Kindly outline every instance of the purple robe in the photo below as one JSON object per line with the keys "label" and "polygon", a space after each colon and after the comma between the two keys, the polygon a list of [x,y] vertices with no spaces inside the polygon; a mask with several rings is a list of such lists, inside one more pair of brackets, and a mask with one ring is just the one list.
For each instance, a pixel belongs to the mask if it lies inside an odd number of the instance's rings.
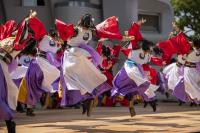
{"label": "purple robe", "polygon": [[38,101],[39,101],[41,97],[43,92],[45,92],[42,88],[42,83],[44,76],[43,78],[43,73],[40,68],[35,59],[33,59],[30,63],[29,67],[26,74],[25,79],[27,91],[27,95],[26,104],[31,105],[36,105]]}
{"label": "purple robe", "polygon": [[0,83],[1,81],[0,86],[0,120],[11,120],[14,116],[13,112],[9,106],[8,103],[7,98],[8,100],[7,95],[7,85],[4,73],[3,74],[3,70],[1,64],[0,65]]}
{"label": "purple robe", "polygon": [[167,80],[162,72],[158,72],[158,80],[157,84],[160,86],[157,91],[163,94],[167,91]]}
{"label": "purple robe", "polygon": [[[129,77],[126,72],[125,68],[123,66],[121,69],[115,77],[113,81],[113,87],[111,91],[112,95],[112,96],[116,96],[121,95],[121,96],[130,95],[134,95],[138,94],[143,97],[144,100],[147,101],[151,101],[155,99],[153,98],[148,98],[148,97],[145,93],[145,92],[148,88],[150,84],[150,82],[146,82],[140,85],[141,86],[137,86],[137,84],[131,79]],[[141,72],[140,68],[139,71]]]}
{"label": "purple robe", "polygon": [[182,77],[178,82],[176,86],[175,87],[174,91],[172,93],[173,97],[174,95],[175,97],[183,102],[188,102],[189,100],[187,96],[187,94],[185,90],[184,81],[184,80]]}
{"label": "purple robe", "polygon": [[22,78],[18,78],[20,79],[13,79],[13,81],[18,88],[19,88],[22,80]]}

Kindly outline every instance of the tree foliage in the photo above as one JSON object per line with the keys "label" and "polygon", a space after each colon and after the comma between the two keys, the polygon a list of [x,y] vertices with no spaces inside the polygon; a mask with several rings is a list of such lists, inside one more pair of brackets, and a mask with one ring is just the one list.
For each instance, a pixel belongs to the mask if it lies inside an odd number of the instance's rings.
{"label": "tree foliage", "polygon": [[186,34],[192,37],[200,37],[200,0],[171,0],[172,5],[174,9],[174,13],[178,26],[186,33],[193,31],[194,33],[194,35],[190,34]]}

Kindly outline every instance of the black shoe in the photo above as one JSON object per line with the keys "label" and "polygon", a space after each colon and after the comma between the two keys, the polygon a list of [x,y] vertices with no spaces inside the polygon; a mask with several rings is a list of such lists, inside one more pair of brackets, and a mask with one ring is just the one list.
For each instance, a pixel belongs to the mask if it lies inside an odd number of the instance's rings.
{"label": "black shoe", "polygon": [[20,113],[24,113],[25,111],[23,108],[22,104],[19,102],[17,102],[17,106],[16,111]]}
{"label": "black shoe", "polygon": [[194,106],[194,103],[192,101],[190,104],[190,107]]}
{"label": "black shoe", "polygon": [[195,106],[196,108],[197,104],[195,102],[191,102],[190,105],[191,107]]}
{"label": "black shoe", "polygon": [[153,101],[149,102],[149,103],[153,110],[153,112],[156,112],[156,108],[157,110],[156,105],[157,107],[156,101]]}
{"label": "black shoe", "polygon": [[87,100],[86,103],[87,116],[90,117],[92,111],[93,105],[93,101],[94,103],[93,99],[89,99],[91,100]]}
{"label": "black shoe", "polygon": [[15,130],[16,126],[15,122],[10,120],[6,120],[6,124],[8,132],[9,133],[16,133],[16,128]]}
{"label": "black shoe", "polygon": [[82,104],[82,114],[84,115],[85,114],[87,110],[86,109],[86,102],[85,100]]}
{"label": "black shoe", "polygon": [[180,99],[179,102],[179,106],[183,106],[181,105],[185,102],[182,102]]}
{"label": "black shoe", "polygon": [[146,108],[148,104],[148,102],[144,101],[144,108]]}
{"label": "black shoe", "polygon": [[129,107],[129,110],[131,117],[135,116],[136,114],[134,107]]}
{"label": "black shoe", "polygon": [[169,97],[169,93],[167,92],[166,91],[165,95],[168,100]]}
{"label": "black shoe", "polygon": [[139,104],[136,100],[135,102],[134,100],[133,105],[138,105]]}
{"label": "black shoe", "polygon": [[129,112],[131,116],[132,117],[136,115],[136,114],[133,103],[134,103],[134,102],[133,98],[130,98],[129,101]]}
{"label": "black shoe", "polygon": [[27,114],[27,116],[31,116],[32,117],[36,115],[33,113],[33,109],[31,108],[27,108],[26,116]]}
{"label": "black shoe", "polygon": [[74,104],[74,109],[80,109],[80,104],[76,104],[75,106]]}

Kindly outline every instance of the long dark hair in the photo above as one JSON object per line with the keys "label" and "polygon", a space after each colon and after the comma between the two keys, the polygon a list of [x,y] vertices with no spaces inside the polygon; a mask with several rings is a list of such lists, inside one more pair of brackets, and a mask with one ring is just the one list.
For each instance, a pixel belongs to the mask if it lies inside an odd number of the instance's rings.
{"label": "long dark hair", "polygon": [[35,39],[31,38],[27,43],[26,47],[20,52],[19,56],[22,55],[28,55],[31,54],[29,55],[35,56],[37,54],[37,50],[36,47],[37,43]]}
{"label": "long dark hair", "polygon": [[95,25],[93,21],[92,15],[90,14],[84,14],[81,19],[78,23],[78,26],[81,27],[88,29],[92,31],[93,35],[96,33],[96,29]]}
{"label": "long dark hair", "polygon": [[199,50],[200,50],[200,39],[195,39],[193,42],[193,47]]}
{"label": "long dark hair", "polygon": [[111,54],[111,52],[110,48],[104,45],[102,47],[102,55],[108,57],[106,58],[110,58]]}
{"label": "long dark hair", "polygon": [[145,39],[144,39],[140,41],[139,40],[138,44],[140,48],[142,48],[143,51],[150,51],[153,46],[154,46],[153,42],[149,41]]}

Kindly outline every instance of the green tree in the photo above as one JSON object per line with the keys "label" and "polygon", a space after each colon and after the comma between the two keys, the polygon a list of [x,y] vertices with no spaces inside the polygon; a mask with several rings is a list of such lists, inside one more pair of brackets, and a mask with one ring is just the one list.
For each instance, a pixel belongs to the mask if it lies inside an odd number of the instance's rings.
{"label": "green tree", "polygon": [[[193,38],[200,37],[200,0],[171,0],[172,5],[174,9],[175,20],[176,20],[179,27],[189,36]],[[192,32],[195,34],[188,34],[186,33],[191,33]]]}

